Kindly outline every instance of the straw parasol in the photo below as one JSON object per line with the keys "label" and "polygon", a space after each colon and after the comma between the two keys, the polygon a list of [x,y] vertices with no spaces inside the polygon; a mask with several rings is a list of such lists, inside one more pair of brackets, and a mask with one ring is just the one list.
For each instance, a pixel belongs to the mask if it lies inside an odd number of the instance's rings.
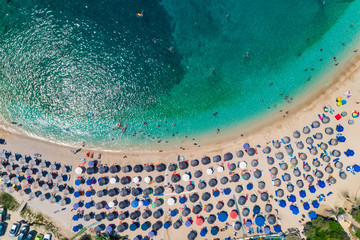
{"label": "straw parasol", "polygon": [[208,157],[203,157],[201,161],[203,165],[206,165],[210,163],[210,158]]}
{"label": "straw parasol", "polygon": [[307,137],[309,138],[306,138],[306,143],[310,145],[314,143],[314,141],[311,137]]}
{"label": "straw parasol", "polygon": [[304,148],[304,145],[301,141],[296,143],[297,148],[301,150],[302,149]]}
{"label": "straw parasol", "polygon": [[244,152],[241,150],[240,150],[236,152],[236,156],[239,158],[242,158],[244,156]]}
{"label": "straw parasol", "polygon": [[286,147],[286,151],[288,155],[292,155],[294,152],[293,148],[291,147]]}
{"label": "straw parasol", "polygon": [[231,208],[232,207],[235,205],[235,200],[231,198],[230,198],[227,203],[227,206]]}
{"label": "straw parasol", "polygon": [[329,127],[325,128],[325,133],[329,135],[332,135],[334,132],[333,128]]}
{"label": "straw parasol", "polygon": [[220,201],[216,204],[216,208],[219,210],[220,210],[224,207],[224,203],[221,201]]}
{"label": "straw parasol", "polygon": [[203,175],[201,170],[197,170],[194,174],[195,178],[199,178]]}
{"label": "straw parasol", "polygon": [[266,201],[268,200],[269,196],[267,192],[262,192],[260,195],[260,199],[265,202]]}
{"label": "straw parasol", "polygon": [[332,153],[334,157],[340,157],[341,156],[341,152],[338,150],[333,150],[333,152]]}
{"label": "straw parasol", "polygon": [[315,134],[315,137],[317,140],[321,140],[323,138],[323,134],[319,132]]}
{"label": "straw parasol", "polygon": [[256,202],[258,198],[256,194],[253,194],[251,195],[249,200],[253,203],[255,203]]}
{"label": "straw parasol", "polygon": [[216,178],[211,178],[213,179],[210,179],[208,183],[210,185],[208,186],[215,187],[216,186],[218,182]]}
{"label": "straw parasol", "polygon": [[250,148],[247,150],[247,154],[250,156],[256,155],[255,154],[256,152],[254,148]]}
{"label": "straw parasol", "polygon": [[251,176],[249,172],[246,172],[242,174],[243,179],[246,180],[250,179]]}
{"label": "straw parasol", "polygon": [[315,172],[315,176],[320,179],[324,176],[323,172],[319,170],[318,170]]}
{"label": "straw parasol", "polygon": [[333,173],[334,170],[333,169],[330,165],[326,167],[325,170],[326,172],[330,174]]}
{"label": "straw parasol", "polygon": [[286,136],[283,138],[283,139],[286,144],[290,143],[290,137]]}
{"label": "straw parasol", "polygon": [[320,165],[320,161],[319,161],[316,159],[314,159],[312,163],[314,165],[312,166],[319,167]]}
{"label": "straw parasol", "polygon": [[236,194],[237,193],[241,193],[243,190],[243,189],[242,185],[237,185],[235,189]]}
{"label": "straw parasol", "polygon": [[307,157],[306,153],[301,153],[299,156],[300,159],[302,160],[306,160],[307,158]]}
{"label": "straw parasol", "polygon": [[231,177],[231,181],[234,182],[238,182],[240,180],[240,176],[237,174],[233,174]]}
{"label": "straw parasol", "polygon": [[251,166],[254,167],[255,167],[260,163],[255,159],[254,158],[251,162]]}
{"label": "straw parasol", "polygon": [[228,168],[230,171],[234,171],[236,168],[236,164],[234,163],[230,163],[232,164],[229,164]]}
{"label": "straw parasol", "polygon": [[278,171],[278,170],[276,167],[272,167],[270,171],[271,174],[273,175],[277,175]]}
{"label": "straw parasol", "polygon": [[320,146],[321,150],[327,150],[328,149],[328,145],[325,143],[321,143]]}
{"label": "straw parasol", "polygon": [[213,210],[213,205],[210,203],[205,206],[205,211],[209,213],[210,212]]}
{"label": "straw parasol", "polygon": [[301,136],[300,132],[296,130],[296,131],[293,132],[293,137],[297,139]]}
{"label": "straw parasol", "polygon": [[204,192],[202,195],[202,200],[205,201],[209,200],[211,198],[211,194],[208,192]]}
{"label": "straw parasol", "polygon": [[318,121],[314,121],[311,126],[314,128],[316,128],[320,127],[320,122]]}
{"label": "straw parasol", "polygon": [[336,183],[336,179],[333,177],[331,177],[328,179],[331,184],[335,184]]}
{"label": "straw parasol", "polygon": [[297,187],[301,188],[305,185],[304,184],[302,180],[297,180],[296,184],[297,186]]}
{"label": "straw parasol", "polygon": [[283,180],[286,181],[290,181],[291,180],[291,176],[287,173],[286,172],[283,176]]}
{"label": "straw parasol", "polygon": [[317,148],[314,147],[310,149],[310,153],[313,155],[316,155],[318,152]]}
{"label": "straw parasol", "polygon": [[245,204],[247,200],[245,196],[240,196],[238,200],[238,204],[243,205]]}
{"label": "straw parasol", "polygon": [[309,134],[311,131],[311,129],[307,126],[303,128],[303,133],[305,134]]}
{"label": "straw parasol", "polygon": [[275,154],[276,158],[280,160],[282,160],[284,158],[284,154],[281,152],[279,152]]}
{"label": "straw parasol", "polygon": [[279,187],[281,184],[281,180],[278,178],[276,178],[273,183],[275,185],[273,186]]}
{"label": "straw parasol", "polygon": [[195,159],[193,160],[191,160],[190,165],[193,167],[195,167],[199,165],[199,160]]}
{"label": "straw parasol", "polygon": [[181,161],[183,162],[179,162],[179,164],[178,164],[180,169],[183,170],[187,169],[189,166],[188,162],[186,161]]}
{"label": "straw parasol", "polygon": [[287,183],[287,188],[288,192],[292,193],[294,191],[294,187],[290,182],[288,185]]}
{"label": "straw parasol", "polygon": [[200,189],[204,189],[207,185],[205,181],[200,181],[198,185],[199,190]]}
{"label": "straw parasol", "polygon": [[269,157],[267,158],[267,162],[269,165],[273,165],[274,163],[274,158],[273,157]]}
{"label": "straw parasol", "polygon": [[263,150],[263,151],[265,154],[269,154],[271,152],[271,148],[268,146],[266,146]]}
{"label": "straw parasol", "polygon": [[307,174],[306,179],[311,185],[313,183],[314,179],[311,175],[308,175]]}
{"label": "straw parasol", "polygon": [[247,208],[247,207],[242,210],[242,215],[245,217],[249,216],[250,211],[249,208]]}
{"label": "straw parasol", "polygon": [[189,184],[185,187],[187,191],[191,191],[195,188],[194,184]]}
{"label": "straw parasol", "polygon": [[336,161],[334,165],[336,168],[341,169],[343,167],[343,163],[339,161]]}
{"label": "straw parasol", "polygon": [[341,179],[346,179],[347,178],[347,174],[346,173],[342,171],[342,173],[341,171],[339,175]]}
{"label": "straw parasol", "polygon": [[300,170],[297,168],[295,170],[294,168],[293,174],[297,177],[299,177],[301,174]]}
{"label": "straw parasol", "polygon": [[287,170],[288,168],[288,164],[284,162],[285,163],[281,163],[280,168],[283,170]]}
{"label": "straw parasol", "polygon": [[273,146],[277,149],[281,147],[281,143],[278,141],[277,141],[273,143]]}
{"label": "straw parasol", "polygon": [[334,146],[338,145],[338,140],[334,138],[330,140],[330,145]]}
{"label": "straw parasol", "polygon": [[228,178],[225,176],[220,179],[220,183],[224,185],[228,183]]}
{"label": "straw parasol", "polygon": [[257,179],[261,178],[262,174],[262,172],[261,171],[257,169],[254,173],[254,177]]}
{"label": "straw parasol", "polygon": [[185,208],[182,212],[182,216],[186,217],[187,216],[191,213],[191,210],[189,208]]}
{"label": "straw parasol", "polygon": [[330,122],[330,118],[326,116],[322,118],[322,123],[326,124]]}

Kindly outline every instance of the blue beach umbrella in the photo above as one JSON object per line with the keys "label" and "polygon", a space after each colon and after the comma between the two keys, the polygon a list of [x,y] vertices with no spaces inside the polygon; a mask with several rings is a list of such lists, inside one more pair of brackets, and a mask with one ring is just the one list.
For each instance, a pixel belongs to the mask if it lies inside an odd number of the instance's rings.
{"label": "blue beach umbrella", "polygon": [[75,182],[76,187],[77,186],[81,185],[81,180],[80,179],[76,179]]}
{"label": "blue beach umbrella", "polygon": [[225,222],[227,220],[228,216],[228,214],[224,211],[223,211],[219,213],[218,216],[218,220],[221,222]]}
{"label": "blue beach umbrella", "polygon": [[94,167],[94,161],[89,161],[88,163],[89,167]]}
{"label": "blue beach umbrella", "polygon": [[75,193],[74,191],[74,197],[76,198],[80,197],[80,192],[76,191]]}
{"label": "blue beach umbrella", "polygon": [[250,145],[247,143],[246,142],[243,146],[243,147],[245,150],[249,149]]}
{"label": "blue beach umbrella", "polygon": [[180,205],[181,204],[185,204],[187,200],[187,198],[185,197],[181,197],[179,200]]}
{"label": "blue beach umbrella", "polygon": [[262,216],[257,216],[255,219],[255,224],[260,227],[264,226],[265,222],[265,218]]}
{"label": "blue beach umbrella", "polygon": [[308,202],[305,202],[303,205],[304,210],[309,210],[310,208],[310,206]]}
{"label": "blue beach umbrella", "polygon": [[324,188],[326,186],[324,181],[319,181],[318,185],[320,188]]}
{"label": "blue beach umbrella", "polygon": [[284,208],[286,205],[286,201],[285,200],[281,200],[278,202],[280,207]]}
{"label": "blue beach umbrella", "polygon": [[164,223],[164,227],[165,229],[169,229],[170,225],[171,227],[171,223],[172,222],[168,221]]}
{"label": "blue beach umbrella", "polygon": [[301,195],[299,196],[303,198],[306,197],[306,192],[303,190],[301,190],[299,194]]}
{"label": "blue beach umbrella", "polygon": [[340,136],[337,138],[338,142],[345,142],[346,140],[347,139],[343,136]]}
{"label": "blue beach umbrella", "polygon": [[294,206],[293,205],[292,212],[294,215],[298,215],[299,213],[299,211],[298,207]]}
{"label": "blue beach umbrella", "polygon": [[206,227],[204,228],[200,231],[200,236],[202,237],[206,236],[207,232],[207,228]]}
{"label": "blue beach umbrella", "polygon": [[79,227],[77,226],[75,226],[72,228],[73,232],[78,232],[79,231]]}
{"label": "blue beach umbrella", "polygon": [[342,125],[338,124],[336,127],[336,131],[341,132],[343,132],[344,128]]}
{"label": "blue beach umbrella", "polygon": [[217,190],[216,189],[213,193],[214,198],[215,197],[218,197],[220,194],[221,193]]}
{"label": "blue beach umbrella", "polygon": [[150,202],[147,198],[146,200],[143,201],[143,205],[145,206],[149,206]]}
{"label": "blue beach umbrella", "polygon": [[86,197],[91,197],[92,196],[92,192],[90,191],[88,191],[85,193]]}
{"label": "blue beach umbrella", "polygon": [[231,193],[231,189],[230,188],[226,188],[224,191],[225,196],[226,195],[229,195]]}
{"label": "blue beach umbrella", "polygon": [[176,216],[178,213],[178,211],[179,210],[175,209],[171,211],[170,214],[172,217]]}
{"label": "blue beach umbrella", "polygon": [[247,185],[247,190],[252,190],[253,189],[253,185],[254,184],[250,183],[248,184]]}
{"label": "blue beach umbrella", "polygon": [[264,232],[265,234],[269,234],[270,232],[270,227],[269,226],[265,226],[264,228]]}
{"label": "blue beach umbrella", "polygon": [[314,208],[319,208],[319,204],[318,201],[314,201],[313,200],[312,205]]}
{"label": "blue beach umbrella", "polygon": [[129,228],[131,231],[135,231],[139,226],[139,223],[135,222],[133,223],[129,226]]}
{"label": "blue beach umbrella", "polygon": [[93,202],[88,202],[85,204],[85,208],[89,209],[90,208],[93,206]]}
{"label": "blue beach umbrella", "polygon": [[360,166],[356,164],[354,166],[353,164],[353,168],[355,172],[360,172]]}
{"label": "blue beach umbrella", "polygon": [[72,219],[74,220],[72,221],[78,221],[79,220],[79,216],[78,215],[74,215]]}
{"label": "blue beach umbrella", "polygon": [[190,227],[192,224],[193,223],[189,220],[188,219],[185,223],[186,228],[187,227]]}
{"label": "blue beach umbrella", "polygon": [[354,151],[350,149],[349,149],[345,152],[346,156],[351,157],[349,156],[354,156]]}
{"label": "blue beach umbrella", "polygon": [[93,180],[89,179],[86,181],[86,183],[88,186],[92,185],[92,181]]}
{"label": "blue beach umbrella", "polygon": [[214,236],[218,234],[219,230],[219,228],[217,227],[212,227],[211,230],[211,234]]}
{"label": "blue beach umbrella", "polygon": [[316,191],[316,189],[312,184],[309,188],[310,193],[315,193]]}
{"label": "blue beach umbrella", "polygon": [[140,240],[149,240],[149,237],[145,236]]}
{"label": "blue beach umbrella", "polygon": [[280,225],[276,225],[274,226],[274,230],[276,233],[280,233],[282,230],[281,231],[281,226]]}
{"label": "blue beach umbrella", "polygon": [[149,229],[150,226],[149,226],[148,222],[146,222],[141,225],[141,230],[146,231],[148,229]]}
{"label": "blue beach umbrella", "polygon": [[134,236],[133,240],[141,240],[142,239],[141,235],[139,235],[135,237]]}
{"label": "blue beach umbrella", "polygon": [[151,239],[152,238],[155,236],[155,232],[154,231],[150,231],[148,235]]}
{"label": "blue beach umbrella", "polygon": [[139,204],[138,200],[134,199],[136,200],[134,200],[131,202],[131,206],[134,208],[138,207]]}
{"label": "blue beach umbrella", "polygon": [[255,214],[259,214],[260,212],[260,208],[257,204],[255,207],[254,205],[253,212]]}
{"label": "blue beach umbrella", "polygon": [[245,222],[245,226],[249,228],[250,227],[252,226],[252,222],[251,219],[249,219]]}
{"label": "blue beach umbrella", "polygon": [[290,195],[289,199],[288,197],[289,202],[296,202],[296,197],[294,195]]}
{"label": "blue beach umbrella", "polygon": [[308,213],[309,218],[312,219],[316,219],[317,218],[317,214],[314,212],[312,211]]}
{"label": "blue beach umbrella", "polygon": [[73,206],[74,210],[77,210],[79,208],[79,204],[77,203],[76,202]]}

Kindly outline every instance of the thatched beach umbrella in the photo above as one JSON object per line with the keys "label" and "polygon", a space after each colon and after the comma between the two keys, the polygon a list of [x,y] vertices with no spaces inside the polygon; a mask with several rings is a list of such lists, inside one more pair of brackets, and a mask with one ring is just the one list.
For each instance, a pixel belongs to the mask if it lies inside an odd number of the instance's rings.
{"label": "thatched beach umbrella", "polygon": [[262,172],[261,171],[257,169],[254,173],[254,177],[257,179],[261,178],[262,174]]}
{"label": "thatched beach umbrella", "polygon": [[297,180],[296,184],[297,186],[297,187],[301,188],[305,185],[304,184],[302,180]]}
{"label": "thatched beach umbrella", "polygon": [[307,158],[307,157],[306,153],[301,153],[299,156],[300,159],[302,160],[306,160]]}
{"label": "thatched beach umbrella", "polygon": [[201,161],[203,165],[206,165],[210,163],[210,158],[208,157],[203,157]]}
{"label": "thatched beach umbrella", "polygon": [[194,184],[189,184],[185,187],[187,191],[191,191],[195,188]]}
{"label": "thatched beach umbrella", "polygon": [[347,174],[346,173],[342,171],[342,173],[341,171],[339,175],[341,179],[346,179],[347,178]]}
{"label": "thatched beach umbrella", "polygon": [[238,182],[240,180],[240,176],[237,174],[233,174],[231,177],[231,181],[234,182]]}
{"label": "thatched beach umbrella", "polygon": [[182,193],[184,191],[184,187],[180,185],[176,185],[175,188],[175,192],[178,194]]}
{"label": "thatched beach umbrella", "polygon": [[279,152],[275,154],[276,158],[280,160],[282,160],[284,158],[284,154],[281,152]]}
{"label": "thatched beach umbrella", "polygon": [[243,179],[246,180],[250,179],[251,176],[249,172],[246,172],[242,174]]}
{"label": "thatched beach umbrella", "polygon": [[307,180],[309,184],[312,184],[314,180],[314,179],[311,175],[307,175],[306,177],[306,181]]}
{"label": "thatched beach umbrella", "polygon": [[334,146],[338,145],[338,140],[334,138],[330,140],[330,145]]}
{"label": "thatched beach umbrella", "polygon": [[207,221],[209,224],[213,224],[216,220],[216,216],[214,214],[210,214],[207,220]]}
{"label": "thatched beach umbrella", "polygon": [[179,165],[178,163],[180,169],[183,170],[187,169],[189,165],[188,162],[184,161],[180,162],[179,161]]}
{"label": "thatched beach umbrella", "polygon": [[247,150],[247,154],[250,156],[256,155],[255,154],[256,152],[254,148],[250,148]]}
{"label": "thatched beach umbrella", "polygon": [[333,128],[329,127],[325,128],[325,133],[329,135],[332,135],[334,132]]}
{"label": "thatched beach umbrella", "polygon": [[191,160],[190,165],[193,167],[195,167],[199,165],[199,160],[195,159],[193,160]]}
{"label": "thatched beach umbrella", "polygon": [[216,186],[218,182],[216,178],[211,178],[213,179],[210,179],[208,183],[210,185],[208,186],[215,187]]}
{"label": "thatched beach umbrella", "polygon": [[277,149],[281,147],[281,142],[277,141],[273,143],[273,146]]}
{"label": "thatched beach umbrella", "polygon": [[271,152],[271,148],[268,146],[266,146],[263,150],[263,151],[265,154],[269,154]]}
{"label": "thatched beach umbrella", "polygon": [[179,174],[173,174],[171,177],[171,181],[174,183],[178,182],[182,179],[181,178]]}
{"label": "thatched beach umbrella", "polygon": [[199,205],[195,205],[193,208],[193,213],[197,215],[198,214],[202,211],[202,207]]}
{"label": "thatched beach umbrella", "polygon": [[163,210],[161,209],[156,210],[153,214],[153,217],[156,219],[158,219],[163,216]]}
{"label": "thatched beach umbrella", "polygon": [[244,152],[242,150],[238,150],[236,153],[236,155],[238,158],[242,158],[244,156]]}
{"label": "thatched beach umbrella", "polygon": [[302,149],[304,148],[304,145],[301,141],[296,143],[297,148],[301,150]]}
{"label": "thatched beach umbrella", "polygon": [[322,118],[322,123],[326,124],[330,122],[330,118],[326,116]]}
{"label": "thatched beach umbrella", "polygon": [[202,200],[205,201],[209,200],[211,198],[211,194],[208,192],[204,192],[202,195]]}
{"label": "thatched beach umbrella", "polygon": [[237,185],[235,189],[236,194],[237,193],[241,193],[243,190],[243,189],[242,185]]}
{"label": "thatched beach umbrella", "polygon": [[339,161],[336,161],[334,165],[335,167],[339,169],[343,168],[343,163]]}
{"label": "thatched beach umbrella", "polygon": [[178,229],[182,226],[182,222],[180,219],[176,221],[176,223],[175,221],[173,225],[174,229]]}
{"label": "thatched beach umbrella", "polygon": [[273,157],[269,157],[267,158],[267,162],[269,165],[273,165],[274,163],[274,158]]}
{"label": "thatched beach umbrella", "polygon": [[247,207],[242,210],[242,215],[245,217],[249,216],[250,211],[249,208],[247,208]]}
{"label": "thatched beach umbrella", "polygon": [[311,126],[314,128],[316,128],[320,127],[320,122],[318,121],[314,121]]}
{"label": "thatched beach umbrella", "polygon": [[315,137],[317,140],[321,140],[323,138],[323,134],[319,132],[320,133],[316,133],[315,136]]}
{"label": "thatched beach umbrella", "polygon": [[270,204],[266,204],[265,207],[265,212],[270,213],[272,210],[272,205]]}
{"label": "thatched beach umbrella", "polygon": [[286,144],[290,143],[290,137],[286,136],[283,138],[283,139]]}
{"label": "thatched beach umbrella", "polygon": [[325,143],[321,143],[320,146],[321,150],[327,150],[328,149],[328,145]]}
{"label": "thatched beach umbrella", "polygon": [[245,204],[247,200],[245,196],[240,196],[238,200],[238,204],[243,205]]}
{"label": "thatched beach umbrella", "polygon": [[319,170],[318,170],[315,172],[315,176],[320,179],[324,176],[323,172]]}
{"label": "thatched beach umbrella", "polygon": [[331,184],[335,184],[336,183],[336,179],[333,177],[331,177],[328,179]]}
{"label": "thatched beach umbrella", "polygon": [[287,186],[287,188],[288,192],[292,193],[294,191],[294,187],[290,182]]}
{"label": "thatched beach umbrella", "polygon": [[224,156],[224,160],[227,161],[234,159],[233,158],[233,154],[229,152],[227,153],[225,153]]}
{"label": "thatched beach umbrella", "polygon": [[267,222],[271,225],[274,225],[276,223],[276,219],[274,215],[270,215],[267,220],[269,221]]}
{"label": "thatched beach umbrella", "polygon": [[251,166],[254,167],[256,167],[257,166],[259,162],[255,159],[254,158],[251,162]]}
{"label": "thatched beach umbrella", "polygon": [[296,130],[296,131],[293,132],[293,137],[297,139],[301,136],[300,132]]}
{"label": "thatched beach umbrella", "polygon": [[340,157],[341,153],[339,150],[333,150],[332,153],[334,157]]}
{"label": "thatched beach umbrella", "polygon": [[220,183],[224,185],[228,183],[228,178],[225,176],[220,179]]}
{"label": "thatched beach umbrella", "polygon": [[306,143],[310,145],[314,143],[314,142],[313,138],[309,137],[307,138],[306,139]]}
{"label": "thatched beach umbrella", "polygon": [[162,172],[166,170],[166,165],[162,163],[161,163],[156,166],[156,170],[159,172]]}
{"label": "thatched beach umbrella", "polygon": [[190,208],[185,208],[182,212],[182,216],[184,216],[184,217],[188,216],[191,212]]}
{"label": "thatched beach umbrella", "polygon": [[131,172],[132,168],[132,166],[131,165],[127,165],[123,167],[122,168],[122,172],[125,173]]}
{"label": "thatched beach umbrella", "polygon": [[307,126],[303,128],[303,133],[305,134],[309,134],[311,131],[311,129]]}
{"label": "thatched beach umbrella", "polygon": [[195,178],[200,178],[203,174],[201,170],[197,170],[194,174]]}
{"label": "thatched beach umbrella", "polygon": [[173,163],[171,163],[170,165],[169,163],[168,169],[171,173],[172,172],[176,170],[177,170],[177,165]]}
{"label": "thatched beach umbrella", "polygon": [[266,185],[264,181],[260,181],[258,184],[258,188],[260,189],[264,189]]}
{"label": "thatched beach umbrella", "polygon": [[220,201],[216,204],[216,208],[219,210],[220,210],[224,207],[224,203],[221,201]]}
{"label": "thatched beach umbrella", "polygon": [[260,199],[263,201],[267,201],[269,197],[268,193],[266,192],[262,192],[260,195]]}
{"label": "thatched beach umbrella", "polygon": [[150,172],[154,171],[155,169],[154,165],[150,164],[149,164],[145,166],[145,171]]}
{"label": "thatched beach umbrella", "polygon": [[139,165],[135,165],[133,170],[134,170],[135,173],[139,173],[143,171],[143,166],[138,164]]}
{"label": "thatched beach umbrella", "polygon": [[319,167],[320,165],[320,161],[319,161],[316,159],[314,159],[312,163],[314,165],[312,166]]}
{"label": "thatched beach umbrella", "polygon": [[198,185],[199,190],[200,189],[204,189],[207,185],[205,181],[200,181]]}
{"label": "thatched beach umbrella", "polygon": [[299,177],[301,174],[300,170],[297,168],[295,170],[294,168],[293,174],[297,177]]}
{"label": "thatched beach umbrella", "polygon": [[278,170],[276,167],[272,167],[270,171],[271,174],[273,175],[277,175],[278,171]]}
{"label": "thatched beach umbrella", "polygon": [[281,163],[280,168],[283,170],[287,170],[288,168],[288,164],[284,162],[285,163]]}
{"label": "thatched beach umbrella", "polygon": [[213,205],[210,203],[205,206],[205,211],[209,213],[210,212],[213,210]]}
{"label": "thatched beach umbrella", "polygon": [[279,187],[281,184],[281,180],[278,178],[276,178],[273,183],[275,185],[273,186]]}
{"label": "thatched beach umbrella", "polygon": [[228,166],[228,168],[230,171],[234,171],[236,168],[236,164],[232,163]]}
{"label": "thatched beach umbrella", "polygon": [[291,179],[291,178],[290,174],[286,173],[283,175],[283,180],[286,181],[290,181]]}
{"label": "thatched beach umbrella", "polygon": [[293,148],[289,147],[286,147],[286,151],[288,155],[292,155],[294,152]]}
{"label": "thatched beach umbrella", "polygon": [[227,203],[227,206],[231,208],[232,207],[235,205],[235,200],[231,198],[230,198]]}
{"label": "thatched beach umbrella", "polygon": [[253,203],[255,203],[256,202],[258,198],[257,195],[253,194],[251,195],[249,200]]}
{"label": "thatched beach umbrella", "polygon": [[325,170],[326,172],[330,174],[333,173],[334,170],[333,169],[330,165],[326,167]]}
{"label": "thatched beach umbrella", "polygon": [[190,194],[189,200],[193,203],[199,200],[199,195],[195,193],[191,195]]}
{"label": "thatched beach umbrella", "polygon": [[316,155],[318,152],[317,148],[314,147],[310,149],[310,153],[313,155]]}
{"label": "thatched beach umbrella", "polygon": [[160,175],[156,177],[155,180],[156,183],[162,183],[165,179],[163,175]]}

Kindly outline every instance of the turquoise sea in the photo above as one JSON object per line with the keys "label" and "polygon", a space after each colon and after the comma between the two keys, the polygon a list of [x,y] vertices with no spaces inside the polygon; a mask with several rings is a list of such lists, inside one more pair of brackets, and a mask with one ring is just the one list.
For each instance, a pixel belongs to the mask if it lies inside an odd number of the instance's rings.
{"label": "turquoise sea", "polygon": [[8,0],[0,2],[0,111],[4,124],[25,132],[30,135],[57,142],[80,145],[84,140],[89,147],[112,149],[144,148],[161,140],[160,146],[181,141],[187,136],[192,139],[204,134],[212,133],[215,138],[218,127],[222,131],[233,127],[252,119],[257,119],[270,111],[279,111],[274,105],[283,105],[299,94],[310,89],[331,69],[338,68],[346,61],[346,56],[355,49],[360,28],[360,1],[328,0],[324,1],[310,0],[295,1],[289,0],[262,1],[258,0],[227,1],[213,0],[192,1],[188,0],[178,1],[173,0],[151,1],[140,0],[128,1],[121,0],[93,1]]}

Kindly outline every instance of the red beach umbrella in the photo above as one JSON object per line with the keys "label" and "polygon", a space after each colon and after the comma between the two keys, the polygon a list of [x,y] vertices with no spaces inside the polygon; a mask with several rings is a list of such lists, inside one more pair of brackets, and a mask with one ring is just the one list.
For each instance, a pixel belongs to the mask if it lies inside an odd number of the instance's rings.
{"label": "red beach umbrella", "polygon": [[238,214],[236,210],[234,210],[230,213],[230,217],[234,219],[237,218]]}
{"label": "red beach umbrella", "polygon": [[202,225],[204,221],[203,217],[197,217],[196,222],[197,225],[200,226]]}

